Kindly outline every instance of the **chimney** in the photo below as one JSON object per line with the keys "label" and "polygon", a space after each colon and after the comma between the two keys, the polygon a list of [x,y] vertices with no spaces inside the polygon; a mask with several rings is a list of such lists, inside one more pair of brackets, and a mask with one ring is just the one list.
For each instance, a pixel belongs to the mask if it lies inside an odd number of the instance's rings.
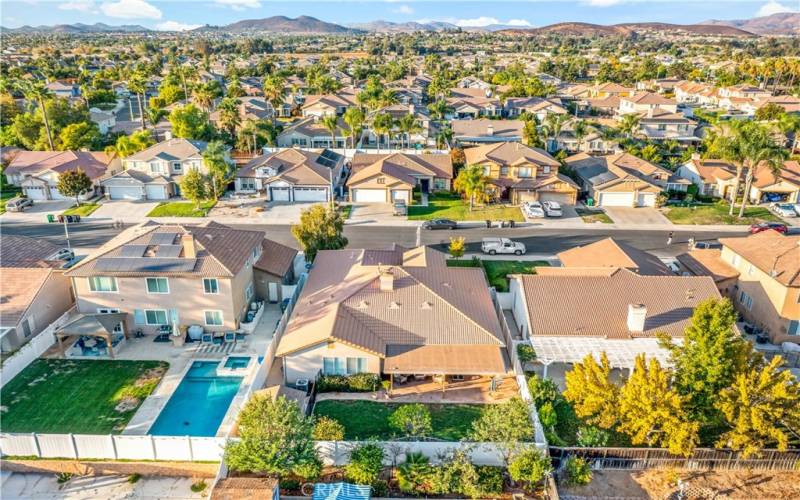
{"label": "chimney", "polygon": [[188,231],[181,235],[181,242],[183,249],[183,254],[184,258],[196,258],[197,254],[196,249],[194,235]]}
{"label": "chimney", "polygon": [[388,270],[380,273],[380,290],[386,292],[393,291],[394,287],[394,277],[391,271],[392,270]]}
{"label": "chimney", "polygon": [[628,308],[627,323],[628,330],[633,333],[639,333],[643,332],[644,328],[647,311],[647,308],[642,304],[629,304]]}
{"label": "chimney", "polygon": [[489,123],[486,129],[486,135],[489,136],[493,136],[494,131],[493,124]]}
{"label": "chimney", "polygon": [[169,141],[173,138],[172,135],[172,131],[170,130],[164,130],[164,139],[165,141]]}

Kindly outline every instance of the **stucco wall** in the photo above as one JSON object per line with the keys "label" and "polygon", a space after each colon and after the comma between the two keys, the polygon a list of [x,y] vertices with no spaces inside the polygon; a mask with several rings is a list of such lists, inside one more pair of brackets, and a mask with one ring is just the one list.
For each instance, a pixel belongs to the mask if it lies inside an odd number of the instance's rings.
{"label": "stucco wall", "polygon": [[376,374],[381,372],[381,361],[378,356],[338,342],[323,342],[316,345],[291,354],[284,357],[284,371],[287,383],[293,383],[299,378],[314,379],[323,368],[323,357],[362,357],[367,358],[367,371]]}
{"label": "stucco wall", "polygon": [[[64,276],[63,272],[55,270],[51,273],[18,323],[15,330],[16,338],[12,339],[5,337],[4,346],[15,348],[22,345],[39,334],[71,307],[74,301],[70,286],[70,279]],[[32,317],[31,332],[29,337],[25,337],[21,326],[24,321],[29,321]]]}

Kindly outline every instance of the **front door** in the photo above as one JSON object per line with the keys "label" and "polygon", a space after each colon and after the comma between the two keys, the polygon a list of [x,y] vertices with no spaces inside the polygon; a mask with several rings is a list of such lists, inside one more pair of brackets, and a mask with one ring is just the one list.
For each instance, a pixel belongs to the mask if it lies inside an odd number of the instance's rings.
{"label": "front door", "polygon": [[274,282],[269,282],[268,286],[269,302],[274,303],[278,302],[279,298],[278,288],[278,284]]}
{"label": "front door", "polygon": [[421,192],[424,193],[429,193],[430,187],[430,180],[428,179],[420,179],[420,184]]}

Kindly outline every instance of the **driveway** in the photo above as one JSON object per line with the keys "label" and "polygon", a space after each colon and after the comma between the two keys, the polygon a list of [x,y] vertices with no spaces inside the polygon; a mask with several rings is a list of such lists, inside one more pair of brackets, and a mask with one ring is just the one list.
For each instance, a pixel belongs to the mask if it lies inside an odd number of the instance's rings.
{"label": "driveway", "polygon": [[57,215],[75,204],[74,200],[52,200],[50,201],[34,201],[33,207],[27,207],[24,212],[12,212],[8,211],[2,216],[4,220],[9,221],[32,222],[40,222],[42,223],[47,222],[46,214],[50,214]]}
{"label": "driveway", "polygon": [[298,203],[276,202],[265,202],[263,212],[257,212],[258,219],[266,224],[293,224],[300,222],[300,216],[302,211],[321,203]]}
{"label": "driveway", "polygon": [[[527,222],[542,226],[555,225],[561,225],[565,223],[572,224],[579,226],[584,224],[582,219],[576,211],[575,206],[571,205],[565,205],[561,205],[563,217],[554,218],[550,217],[538,218],[530,218],[525,216]],[[521,213],[525,214],[524,209]]]}
{"label": "driveway", "polygon": [[633,208],[631,207],[603,207],[607,215],[612,219],[615,224],[636,225],[662,225],[669,226],[673,224],[660,212],[656,208],[642,207]]}
{"label": "driveway", "polygon": [[398,220],[404,220],[407,218],[393,215],[393,205],[386,203],[361,203],[359,204],[352,204],[352,208],[350,220],[354,222],[389,222],[394,223]]}
{"label": "driveway", "polygon": [[113,200],[109,200],[102,203],[96,211],[91,214],[91,218],[103,218],[107,219],[137,222],[146,219],[148,213],[156,207],[159,203],[158,201],[135,201]]}

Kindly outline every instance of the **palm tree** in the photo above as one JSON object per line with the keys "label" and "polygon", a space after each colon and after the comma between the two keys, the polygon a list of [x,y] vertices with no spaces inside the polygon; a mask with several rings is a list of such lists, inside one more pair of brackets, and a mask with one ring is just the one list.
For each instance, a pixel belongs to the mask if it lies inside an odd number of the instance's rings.
{"label": "palm tree", "polygon": [[230,180],[233,170],[230,163],[226,160],[227,148],[221,141],[213,141],[208,143],[203,154],[203,160],[211,178],[211,182],[213,190],[214,200],[218,199],[219,194],[218,191],[223,190]]}
{"label": "palm tree", "polygon": [[777,129],[788,138],[791,136],[790,154],[794,153],[800,143],[800,115],[784,113],[779,119],[776,125]]}
{"label": "palm tree", "polygon": [[555,143],[565,123],[570,119],[569,115],[563,114],[562,115],[551,113],[546,115],[544,128],[546,137],[552,138]]}
{"label": "palm tree", "polygon": [[151,106],[145,110],[147,120],[154,129],[160,121],[168,113],[163,108]]}
{"label": "palm tree", "polygon": [[146,91],[147,83],[144,74],[135,71],[130,77],[128,81],[128,87],[130,91],[134,92],[137,98],[137,102],[139,111],[141,127],[144,131],[146,127],[143,104],[143,97]]}
{"label": "palm tree", "polygon": [[631,138],[638,129],[640,120],[639,116],[633,113],[623,115],[620,121],[619,129],[626,137]]}
{"label": "palm tree", "polygon": [[469,198],[469,208],[471,212],[474,208],[475,201],[481,203],[487,201],[489,197],[487,190],[488,186],[488,182],[483,173],[483,168],[479,165],[469,165],[461,170],[455,180],[453,186],[455,190],[463,194]]}
{"label": "palm tree", "polygon": [[418,120],[411,114],[406,114],[399,119],[397,123],[399,129],[401,133],[401,150],[402,148],[402,134],[405,134],[407,141],[407,145],[410,149],[410,136],[421,131],[422,127]]}
{"label": "palm tree", "polygon": [[265,97],[276,112],[282,106],[284,98],[285,79],[277,75],[270,75],[264,79],[262,86],[262,90]]}
{"label": "palm tree", "polygon": [[197,70],[192,66],[183,65],[175,67],[175,71],[181,80],[182,85],[184,92],[184,99],[189,99],[190,95],[187,84],[187,79],[190,79],[197,75]]}
{"label": "palm tree", "polygon": [[433,116],[440,121],[444,119],[448,109],[447,101],[440,99],[428,105],[428,109]]}
{"label": "palm tree", "polygon": [[210,87],[206,85],[199,85],[193,90],[192,95],[192,100],[199,106],[206,111],[210,111],[211,106],[214,100],[214,93]]}
{"label": "palm tree", "polygon": [[330,133],[331,137],[331,148],[336,148],[336,134],[338,127],[338,117],[334,114],[323,116],[320,122],[325,129]]}
{"label": "palm tree", "polygon": [[23,94],[27,100],[37,102],[41,112],[48,140],[49,146],[51,151],[55,150],[46,107],[45,101],[53,96],[44,83],[39,81],[33,81],[21,80],[19,84],[19,89]]}
{"label": "palm tree", "polygon": [[579,120],[574,124],[573,132],[577,140],[577,149],[580,153],[583,140],[589,133],[589,128],[585,121]]}
{"label": "palm tree", "polygon": [[445,124],[440,127],[436,135],[437,148],[441,149],[445,146],[449,148],[451,143],[453,139],[453,134],[452,129],[449,125]]}
{"label": "palm tree", "polygon": [[744,127],[752,130],[742,135],[741,151],[747,171],[743,198],[738,217],[742,219],[744,215],[756,169],[767,167],[776,179],[783,167],[786,156],[786,151],[774,142],[770,130],[753,122],[754,127]]}
{"label": "palm tree", "polygon": [[386,135],[387,137],[387,148],[388,146],[388,136],[394,125],[394,120],[390,114],[381,112],[375,115],[373,119],[372,128],[374,133],[376,134],[378,151],[380,154],[380,148],[381,136]]}
{"label": "palm tree", "polygon": [[219,117],[220,125],[229,133],[232,138],[235,138],[236,134],[236,129],[241,123],[241,118],[238,99],[234,98],[223,98],[220,102],[217,108],[219,112]]}
{"label": "palm tree", "polygon": [[362,110],[357,107],[350,107],[344,112],[343,119],[348,126],[348,131],[351,138],[352,146],[355,150],[356,144],[356,132],[363,129],[363,125],[365,120],[365,116]]}

